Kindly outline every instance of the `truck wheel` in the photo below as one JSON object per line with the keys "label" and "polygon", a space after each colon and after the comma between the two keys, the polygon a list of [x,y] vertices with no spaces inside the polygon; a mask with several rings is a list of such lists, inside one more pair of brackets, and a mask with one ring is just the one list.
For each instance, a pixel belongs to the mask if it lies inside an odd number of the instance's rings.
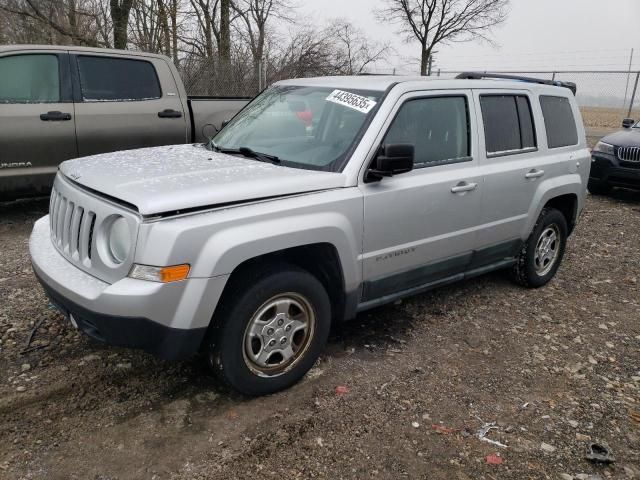
{"label": "truck wheel", "polygon": [[537,288],[545,285],[555,276],[564,254],[568,231],[566,219],[560,211],[552,208],[544,208],[541,213],[531,235],[524,245],[512,270],[512,276],[517,283],[530,288]]}
{"label": "truck wheel", "polygon": [[612,187],[605,182],[589,179],[587,187],[589,192],[593,195],[607,195],[612,191]]}
{"label": "truck wheel", "polygon": [[255,279],[249,287],[246,282],[230,286],[232,290],[225,297],[213,320],[214,324],[207,343],[207,359],[216,376],[232,388],[246,395],[255,396],[273,393],[295,384],[314,364],[325,346],[329,334],[331,317],[331,304],[325,288],[312,274],[293,266],[275,266],[269,270],[255,271],[242,276],[246,279]]}

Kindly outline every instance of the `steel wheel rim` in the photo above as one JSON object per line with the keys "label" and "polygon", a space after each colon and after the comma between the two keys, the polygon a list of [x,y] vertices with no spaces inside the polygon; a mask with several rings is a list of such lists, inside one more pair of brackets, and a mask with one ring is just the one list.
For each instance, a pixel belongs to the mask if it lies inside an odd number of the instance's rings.
{"label": "steel wheel rim", "polygon": [[268,300],[259,307],[248,323],[243,338],[243,355],[245,363],[253,373],[263,377],[273,377],[281,375],[292,369],[305,354],[315,333],[315,314],[310,302],[300,294],[290,292],[277,295]]}
{"label": "steel wheel rim", "polygon": [[535,247],[534,262],[536,274],[539,276],[545,276],[551,271],[556,263],[559,256],[560,248],[561,236],[559,227],[555,224],[551,224],[545,228],[539,237]]}

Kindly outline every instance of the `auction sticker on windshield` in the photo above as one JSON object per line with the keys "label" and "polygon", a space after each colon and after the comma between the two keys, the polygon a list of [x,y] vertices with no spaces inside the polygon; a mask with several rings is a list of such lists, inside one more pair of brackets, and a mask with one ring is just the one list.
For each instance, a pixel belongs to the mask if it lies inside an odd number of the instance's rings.
{"label": "auction sticker on windshield", "polygon": [[348,107],[366,114],[376,105],[376,102],[365,97],[341,90],[335,90],[327,97],[327,101]]}

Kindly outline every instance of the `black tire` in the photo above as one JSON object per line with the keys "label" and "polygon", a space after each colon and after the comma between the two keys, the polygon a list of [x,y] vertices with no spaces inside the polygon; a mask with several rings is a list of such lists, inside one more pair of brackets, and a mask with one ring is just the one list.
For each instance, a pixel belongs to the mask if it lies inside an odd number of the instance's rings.
{"label": "black tire", "polygon": [[[531,234],[516,259],[517,261],[512,270],[512,278],[520,285],[531,288],[538,288],[544,286],[555,276],[564,255],[568,233],[567,223],[563,214],[558,210],[551,208],[544,208],[541,213],[535,225]],[[556,248],[557,254],[553,259],[553,264],[549,263],[545,264],[536,260],[536,250],[542,238],[543,233],[547,234],[552,229],[558,238]]]}
{"label": "black tire", "polygon": [[611,192],[613,187],[605,182],[589,179],[587,188],[589,192],[593,195],[607,195]]}
{"label": "black tire", "polygon": [[[324,348],[330,331],[331,315],[331,306],[329,297],[323,285],[312,275],[306,271],[294,266],[281,264],[242,273],[242,283],[236,281],[225,294],[221,304],[216,311],[206,345],[207,360],[215,375],[226,384],[238,392],[250,396],[256,396],[270,394],[287,388],[299,381],[314,364]],[[299,356],[281,371],[266,372],[258,371],[260,367],[249,359],[244,339],[250,324],[255,325],[252,319],[272,302],[281,300],[285,294],[293,294],[293,298],[310,308],[314,316],[312,333],[308,337],[305,329],[305,347],[298,349]],[[282,328],[277,327],[274,336],[266,338],[273,340],[276,335],[287,335]],[[289,344],[294,344],[294,334],[290,335]],[[257,349],[262,353],[262,347],[269,347],[264,343]],[[259,335],[259,342],[264,342],[265,336]],[[264,315],[271,316],[271,310],[267,310]]]}

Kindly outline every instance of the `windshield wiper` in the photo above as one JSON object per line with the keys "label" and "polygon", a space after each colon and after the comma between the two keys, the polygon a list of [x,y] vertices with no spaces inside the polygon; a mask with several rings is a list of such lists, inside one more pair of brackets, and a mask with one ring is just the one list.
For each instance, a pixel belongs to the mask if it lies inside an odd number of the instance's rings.
{"label": "windshield wiper", "polygon": [[281,162],[280,158],[276,156],[256,151],[248,147],[240,147],[237,149],[229,149],[221,147],[212,141],[209,145],[214,150],[221,153],[230,154],[239,154],[245,157],[255,159],[262,162],[275,164],[279,165]]}
{"label": "windshield wiper", "polygon": [[280,158],[274,155],[267,154],[256,151],[248,147],[240,147],[237,152],[244,156],[250,158],[254,158],[257,160],[270,163],[276,164],[280,164],[281,162]]}

